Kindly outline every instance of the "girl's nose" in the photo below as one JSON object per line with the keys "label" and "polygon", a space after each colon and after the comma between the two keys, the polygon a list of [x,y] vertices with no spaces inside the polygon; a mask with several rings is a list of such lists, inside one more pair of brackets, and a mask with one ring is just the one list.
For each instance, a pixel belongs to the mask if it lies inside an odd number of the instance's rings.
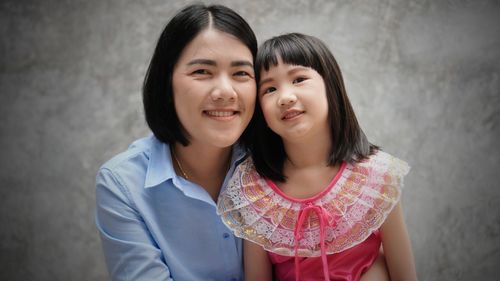
{"label": "girl's nose", "polygon": [[297,99],[296,95],[290,92],[286,93],[283,93],[280,97],[278,101],[278,102],[281,107],[285,106],[289,106],[294,104],[297,100]]}

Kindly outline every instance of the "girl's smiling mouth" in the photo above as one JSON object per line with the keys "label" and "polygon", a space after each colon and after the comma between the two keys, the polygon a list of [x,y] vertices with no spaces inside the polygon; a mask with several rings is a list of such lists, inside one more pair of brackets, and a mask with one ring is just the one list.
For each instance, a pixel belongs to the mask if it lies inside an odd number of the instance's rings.
{"label": "girl's smiling mouth", "polygon": [[294,119],[299,116],[306,112],[305,111],[295,110],[296,109],[292,109],[284,112],[281,117],[281,120],[289,120]]}

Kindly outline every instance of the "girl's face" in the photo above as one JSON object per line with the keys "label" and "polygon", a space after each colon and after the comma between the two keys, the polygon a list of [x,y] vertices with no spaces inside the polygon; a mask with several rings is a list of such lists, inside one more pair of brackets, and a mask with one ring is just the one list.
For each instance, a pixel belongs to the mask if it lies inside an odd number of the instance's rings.
{"label": "girl's face", "polygon": [[330,134],[328,123],[328,106],[324,81],[321,75],[312,68],[296,65],[285,64],[279,59],[277,66],[271,66],[269,71],[263,71],[261,74],[258,93],[259,100],[267,125],[286,142],[296,142],[323,134]]}
{"label": "girl's face", "polygon": [[203,144],[218,147],[227,147],[233,145],[239,138],[251,119],[254,110],[256,95],[256,84],[254,76],[252,53],[243,43],[231,35],[214,29],[207,29],[198,34],[184,49],[173,71],[172,82],[175,109],[181,124],[186,133],[191,144]]}

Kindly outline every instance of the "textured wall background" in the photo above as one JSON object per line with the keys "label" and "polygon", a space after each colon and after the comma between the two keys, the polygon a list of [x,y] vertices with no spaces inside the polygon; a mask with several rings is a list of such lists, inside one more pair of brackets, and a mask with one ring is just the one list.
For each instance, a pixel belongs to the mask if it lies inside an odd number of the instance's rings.
{"label": "textured wall background", "polygon": [[[297,31],[319,36],[330,46],[343,69],[349,94],[361,123],[369,137],[387,151],[407,160],[414,167],[407,179],[403,200],[420,280],[496,280],[500,256],[500,194],[498,181],[500,121],[500,6],[496,1],[398,1],[394,0],[364,1],[277,1],[260,0],[256,1],[220,1],[241,13],[256,31],[260,41],[284,32]],[[142,80],[156,41],[164,25],[176,11],[185,5],[185,1],[53,1],[4,1],[0,2],[0,154],[0,280],[107,280],[107,275],[94,222],[94,176],[100,164],[126,147],[133,139],[149,134],[143,118],[140,92]]]}

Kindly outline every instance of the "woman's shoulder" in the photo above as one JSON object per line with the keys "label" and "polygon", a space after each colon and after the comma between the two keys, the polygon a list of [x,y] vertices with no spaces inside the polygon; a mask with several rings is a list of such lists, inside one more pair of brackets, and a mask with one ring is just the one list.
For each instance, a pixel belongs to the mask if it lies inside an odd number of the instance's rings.
{"label": "woman's shoulder", "polygon": [[118,170],[122,167],[133,165],[137,163],[138,158],[144,158],[148,159],[151,149],[151,147],[155,145],[155,138],[151,136],[150,137],[146,137],[136,140],[130,144],[126,150],[119,153],[114,156],[108,160],[102,165],[100,169],[105,169],[113,171]]}
{"label": "woman's shoulder", "polygon": [[152,152],[155,146],[158,146],[156,138],[150,136],[136,140],[124,151],[117,154],[103,164],[98,170],[96,180],[98,185],[101,185],[108,189],[124,191],[126,189],[126,193],[130,193],[132,188],[141,190],[145,183],[152,156]]}

